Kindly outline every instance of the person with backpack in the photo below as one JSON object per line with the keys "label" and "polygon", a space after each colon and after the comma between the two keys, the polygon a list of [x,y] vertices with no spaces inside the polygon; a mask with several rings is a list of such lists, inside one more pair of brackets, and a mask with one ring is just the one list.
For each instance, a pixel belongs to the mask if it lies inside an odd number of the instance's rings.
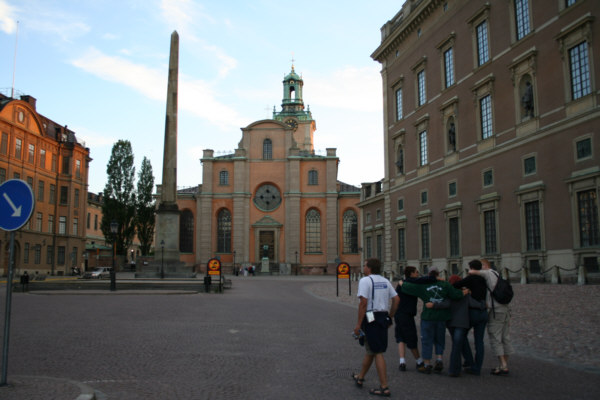
{"label": "person with backpack", "polygon": [[510,325],[511,313],[510,300],[513,296],[509,296],[508,303],[504,304],[507,300],[503,298],[501,303],[492,294],[499,280],[503,280],[498,273],[492,269],[487,259],[481,259],[482,270],[469,270],[469,274],[477,274],[482,276],[486,281],[488,289],[486,297],[486,302],[489,314],[488,329],[488,334],[491,347],[499,361],[499,365],[491,371],[491,375],[502,376],[509,374],[508,361],[509,355],[514,352],[511,342],[510,335]]}

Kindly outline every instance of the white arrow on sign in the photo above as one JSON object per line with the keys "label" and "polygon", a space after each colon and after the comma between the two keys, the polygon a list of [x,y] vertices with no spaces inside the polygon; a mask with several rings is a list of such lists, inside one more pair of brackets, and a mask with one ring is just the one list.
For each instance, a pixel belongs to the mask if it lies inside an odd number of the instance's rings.
{"label": "white arrow on sign", "polygon": [[12,218],[13,217],[19,217],[21,216],[21,212],[22,206],[16,207],[6,192],[2,194],[6,200],[9,204],[13,210]]}

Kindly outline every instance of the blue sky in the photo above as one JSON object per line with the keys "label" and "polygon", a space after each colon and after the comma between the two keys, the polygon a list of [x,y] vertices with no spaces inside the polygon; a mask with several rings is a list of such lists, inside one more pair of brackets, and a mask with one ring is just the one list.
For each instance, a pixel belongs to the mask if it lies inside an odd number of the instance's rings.
{"label": "blue sky", "polygon": [[383,178],[383,124],[380,64],[369,58],[380,42],[380,27],[400,10],[403,1],[382,0],[364,1],[316,0],[295,1],[267,0],[244,1],[238,0],[0,0],[0,90],[9,95],[14,80],[14,90],[37,98],[37,111],[74,131],[91,151],[89,191],[101,192],[106,182],[106,166],[114,143],[121,138],[131,141],[135,157],[136,177],[144,156],[151,160],[156,184],[161,182],[170,34],[176,29],[180,37],[178,137],[178,187],[187,187],[202,183],[201,157],[203,149],[213,149],[217,155],[234,151],[241,138],[241,128],[255,121],[271,117],[274,105],[280,111],[283,94],[282,79],[290,70],[293,56],[296,71],[304,78],[304,100],[316,121],[315,148],[318,152],[334,146],[340,159],[338,179],[354,185]]}

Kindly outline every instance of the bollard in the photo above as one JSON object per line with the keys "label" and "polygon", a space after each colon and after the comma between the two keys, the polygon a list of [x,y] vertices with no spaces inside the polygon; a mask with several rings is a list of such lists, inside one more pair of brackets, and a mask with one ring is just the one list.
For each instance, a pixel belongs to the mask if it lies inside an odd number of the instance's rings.
{"label": "bollard", "polygon": [[523,267],[521,270],[521,284],[527,284],[529,281],[528,276],[528,272],[527,267]]}
{"label": "bollard", "polygon": [[561,282],[559,267],[556,265],[552,267],[551,283],[556,284],[560,284]]}
{"label": "bollard", "polygon": [[205,276],[204,279],[205,291],[206,293],[210,293],[211,283],[211,276]]}
{"label": "bollard", "polygon": [[587,279],[585,267],[582,264],[578,269],[578,279],[577,281],[578,285],[584,285],[587,283]]}

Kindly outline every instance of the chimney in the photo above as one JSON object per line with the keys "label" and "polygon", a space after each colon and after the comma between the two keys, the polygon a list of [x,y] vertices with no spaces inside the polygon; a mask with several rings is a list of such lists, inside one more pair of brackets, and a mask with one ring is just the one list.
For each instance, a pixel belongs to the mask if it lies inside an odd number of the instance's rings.
{"label": "chimney", "polygon": [[37,99],[32,96],[28,95],[21,95],[20,97],[22,101],[24,101],[31,105],[34,109],[35,111],[36,107],[36,103]]}

